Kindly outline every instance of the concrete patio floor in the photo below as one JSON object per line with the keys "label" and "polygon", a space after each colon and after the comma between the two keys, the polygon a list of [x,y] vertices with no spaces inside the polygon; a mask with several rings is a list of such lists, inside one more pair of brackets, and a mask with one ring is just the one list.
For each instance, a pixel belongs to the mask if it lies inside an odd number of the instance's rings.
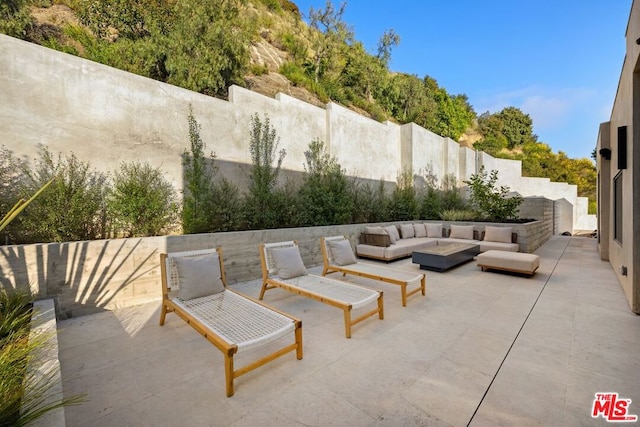
{"label": "concrete patio floor", "polygon": [[[481,272],[473,261],[444,273],[427,272],[427,296],[413,295],[404,309],[401,305],[399,287],[349,276],[345,279],[385,291],[385,320],[372,317],[354,327],[352,339],[345,339],[342,311],[279,289],[267,291],[265,302],[303,320],[304,358],[298,361],[293,352],[235,380],[235,396],[225,397],[223,357],[220,352],[175,315],[169,313],[165,327],[158,326],[159,302],[59,322],[59,344],[65,395],[87,393],[87,403],[66,408],[67,426],[347,426],[399,426],[422,425],[445,426],[513,426],[540,425],[563,426],[606,425],[604,418],[592,419],[591,413],[595,392],[618,392],[621,398],[632,399],[628,413],[640,415],[640,318],[632,313],[609,263],[600,260],[595,239],[555,236],[536,252],[541,258],[541,267],[532,278],[493,272]],[[257,298],[260,280],[231,287]],[[389,265],[397,268],[418,270],[407,258]],[[237,367],[255,353],[235,357]]]}

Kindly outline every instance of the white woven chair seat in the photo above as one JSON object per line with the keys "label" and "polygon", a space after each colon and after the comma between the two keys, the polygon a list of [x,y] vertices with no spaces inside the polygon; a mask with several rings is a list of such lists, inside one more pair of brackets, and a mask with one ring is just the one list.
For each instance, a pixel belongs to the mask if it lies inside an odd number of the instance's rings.
{"label": "white woven chair seat", "polygon": [[295,325],[291,318],[287,317],[265,307],[231,291],[226,290],[212,295],[185,301],[180,299],[175,295],[170,295],[170,299],[178,306],[187,311],[196,319],[209,328],[229,343],[237,345],[238,350],[254,348],[276,340],[294,331]]}
{"label": "white woven chair seat", "polygon": [[350,305],[354,308],[359,308],[377,300],[380,294],[379,292],[352,284],[311,274],[290,279],[282,279],[277,276],[271,277],[274,279],[292,286],[297,287],[316,294],[319,296],[330,298]]}
{"label": "white woven chair seat", "polygon": [[359,262],[358,263],[342,266],[339,268],[347,269],[356,272],[372,275],[376,275],[388,278],[405,282],[410,286],[416,285],[420,285],[423,275],[401,270],[389,268],[382,266]]}

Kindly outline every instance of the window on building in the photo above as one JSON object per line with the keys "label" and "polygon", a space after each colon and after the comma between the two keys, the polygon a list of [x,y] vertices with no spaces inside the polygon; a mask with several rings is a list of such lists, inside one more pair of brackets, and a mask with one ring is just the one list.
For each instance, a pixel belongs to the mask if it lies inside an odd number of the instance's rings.
{"label": "window on building", "polygon": [[614,238],[618,243],[622,244],[623,240],[623,232],[622,228],[623,222],[623,202],[622,179],[622,172],[619,172],[614,178],[613,182],[614,192]]}

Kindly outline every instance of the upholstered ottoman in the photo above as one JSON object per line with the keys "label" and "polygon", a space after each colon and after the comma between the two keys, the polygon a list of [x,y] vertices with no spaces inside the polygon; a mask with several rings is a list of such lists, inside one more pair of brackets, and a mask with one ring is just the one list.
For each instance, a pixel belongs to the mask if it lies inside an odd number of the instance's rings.
{"label": "upholstered ottoman", "polygon": [[483,271],[486,269],[494,269],[533,275],[539,266],[539,256],[534,254],[516,252],[512,252],[496,250],[489,250],[476,256],[477,264]]}

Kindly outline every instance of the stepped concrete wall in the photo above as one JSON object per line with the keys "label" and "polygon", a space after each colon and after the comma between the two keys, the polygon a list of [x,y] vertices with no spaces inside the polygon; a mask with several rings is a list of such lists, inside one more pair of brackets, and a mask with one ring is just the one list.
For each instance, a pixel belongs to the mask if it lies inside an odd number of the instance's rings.
{"label": "stepped concrete wall", "polygon": [[249,148],[250,120],[255,113],[262,118],[267,114],[279,138],[279,148],[287,151],[281,168],[290,172],[303,172],[305,163],[304,153],[312,139],[323,140],[329,151],[349,174],[365,179],[394,182],[400,172],[409,168],[417,174],[432,174],[440,184],[446,175],[453,175],[460,185],[483,165],[489,170],[499,170],[499,183],[524,196],[541,196],[552,200],[565,199],[573,206],[573,229],[595,229],[595,217],[587,215],[586,201],[578,197],[576,187],[562,183],[552,183],[547,179],[522,177],[520,161],[500,159],[462,147],[450,139],[441,137],[415,124],[380,123],[333,103],[320,108],[283,94],[270,98],[236,86],[230,88],[228,101],[209,97],[6,36],[0,36],[0,140],[17,155],[32,159],[37,157],[40,145],[46,145],[52,152],[73,153],[98,169],[107,172],[115,171],[123,161],[147,161],[154,167],[161,167],[176,188],[182,189],[181,155],[189,146],[187,115],[190,107],[201,128],[201,138],[225,166],[221,169],[228,178],[241,184],[247,180],[246,166],[251,164]]}

